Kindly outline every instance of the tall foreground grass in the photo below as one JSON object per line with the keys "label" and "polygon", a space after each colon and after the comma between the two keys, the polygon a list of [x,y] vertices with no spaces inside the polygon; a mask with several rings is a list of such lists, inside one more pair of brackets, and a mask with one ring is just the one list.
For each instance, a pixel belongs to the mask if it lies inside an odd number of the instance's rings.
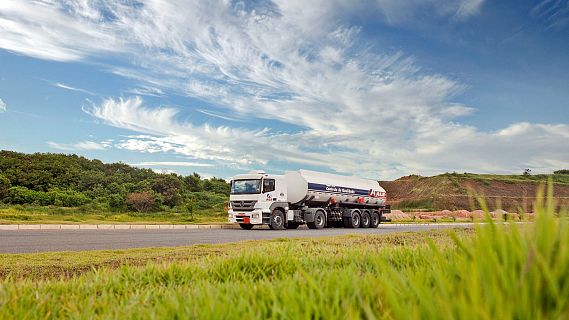
{"label": "tall foreground grass", "polygon": [[550,199],[537,205],[536,220],[530,224],[489,224],[478,227],[474,237],[459,233],[450,234],[454,241],[413,241],[412,245],[395,241],[386,244],[371,237],[364,237],[347,245],[337,241],[322,245],[306,241],[284,240],[262,245],[263,250],[255,250],[256,242],[239,243],[244,251],[228,256],[212,257],[191,262],[151,263],[144,267],[125,266],[115,270],[99,269],[69,280],[4,279],[0,281],[0,319],[70,318],[116,318],[120,319],[161,318],[198,318],[221,319],[278,318],[292,319],[377,318],[411,319],[439,318],[522,319],[569,319],[569,233],[566,217],[558,218]]}

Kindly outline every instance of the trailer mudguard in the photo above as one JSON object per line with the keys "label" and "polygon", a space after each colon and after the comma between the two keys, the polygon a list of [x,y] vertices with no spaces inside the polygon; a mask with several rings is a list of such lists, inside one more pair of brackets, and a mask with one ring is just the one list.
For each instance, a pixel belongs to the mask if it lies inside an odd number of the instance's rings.
{"label": "trailer mudguard", "polygon": [[305,210],[304,215],[304,221],[308,223],[309,222],[314,222],[315,214],[318,211],[323,211],[326,217],[326,211],[321,208],[309,208]]}

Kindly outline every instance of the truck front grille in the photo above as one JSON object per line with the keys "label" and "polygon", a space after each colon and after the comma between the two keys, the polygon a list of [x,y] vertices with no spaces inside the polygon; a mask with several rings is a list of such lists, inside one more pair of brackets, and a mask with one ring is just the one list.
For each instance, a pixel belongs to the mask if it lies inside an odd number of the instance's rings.
{"label": "truck front grille", "polygon": [[257,201],[255,200],[251,200],[249,201],[231,201],[231,206],[233,210],[242,211],[253,211],[255,205]]}

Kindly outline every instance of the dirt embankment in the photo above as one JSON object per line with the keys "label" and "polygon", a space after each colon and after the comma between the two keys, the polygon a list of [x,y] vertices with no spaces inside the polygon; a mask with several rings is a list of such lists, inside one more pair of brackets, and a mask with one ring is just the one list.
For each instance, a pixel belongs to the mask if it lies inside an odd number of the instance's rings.
{"label": "dirt embankment", "polygon": [[[489,210],[503,209],[510,212],[532,212],[537,193],[543,183],[536,181],[503,181],[498,179],[465,178],[447,174],[433,177],[407,176],[394,181],[383,181],[379,183],[387,190],[388,202],[393,208],[405,211],[460,210],[464,209],[471,210],[479,210],[481,206],[476,196],[482,197],[487,203]],[[569,184],[559,183],[554,183],[554,198],[558,205],[565,208],[569,208]]]}

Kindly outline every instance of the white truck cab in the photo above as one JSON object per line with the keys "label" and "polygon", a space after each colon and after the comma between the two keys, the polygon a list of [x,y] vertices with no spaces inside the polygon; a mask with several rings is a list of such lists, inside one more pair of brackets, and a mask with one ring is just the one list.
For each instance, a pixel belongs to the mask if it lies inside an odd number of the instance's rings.
{"label": "white truck cab", "polygon": [[[229,222],[238,223],[251,226],[263,224],[263,217],[267,220],[275,207],[279,206],[286,211],[288,208],[286,186],[283,175],[271,175],[261,171],[238,175],[231,181],[230,198],[228,214]],[[286,221],[282,221],[283,225]]]}

